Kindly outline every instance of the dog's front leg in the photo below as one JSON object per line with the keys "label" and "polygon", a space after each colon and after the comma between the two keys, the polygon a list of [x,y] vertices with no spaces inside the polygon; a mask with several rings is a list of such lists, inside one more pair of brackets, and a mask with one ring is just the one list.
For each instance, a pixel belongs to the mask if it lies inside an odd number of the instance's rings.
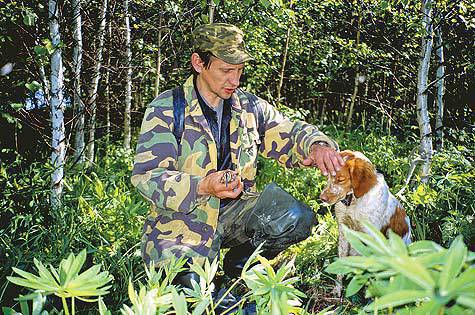
{"label": "dog's front leg", "polygon": [[[339,224],[338,227],[339,227],[338,246],[338,254],[339,258],[343,258],[348,256],[349,254],[350,248],[350,244],[345,238],[343,233],[342,224]],[[343,275],[337,275],[337,280],[334,288],[332,291],[333,295],[339,297],[337,298],[342,298],[343,279]]]}

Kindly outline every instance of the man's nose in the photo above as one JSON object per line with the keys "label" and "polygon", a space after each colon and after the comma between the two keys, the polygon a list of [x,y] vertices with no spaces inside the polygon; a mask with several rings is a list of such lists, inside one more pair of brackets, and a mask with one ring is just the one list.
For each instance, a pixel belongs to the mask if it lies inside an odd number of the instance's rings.
{"label": "man's nose", "polygon": [[229,78],[229,82],[233,85],[231,86],[235,87],[239,86],[240,80],[240,74],[237,73],[237,74],[232,75],[230,79]]}

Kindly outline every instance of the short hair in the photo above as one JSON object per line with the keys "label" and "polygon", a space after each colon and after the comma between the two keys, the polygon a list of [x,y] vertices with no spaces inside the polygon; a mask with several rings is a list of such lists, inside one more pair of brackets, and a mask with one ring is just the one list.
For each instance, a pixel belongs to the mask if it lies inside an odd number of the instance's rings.
{"label": "short hair", "polygon": [[[210,52],[208,51],[203,51],[197,50],[199,51],[195,51],[203,62],[205,68],[209,70],[210,64],[211,66],[212,58],[210,58],[215,56]],[[195,67],[191,66],[193,73],[195,76],[199,74],[194,68]]]}

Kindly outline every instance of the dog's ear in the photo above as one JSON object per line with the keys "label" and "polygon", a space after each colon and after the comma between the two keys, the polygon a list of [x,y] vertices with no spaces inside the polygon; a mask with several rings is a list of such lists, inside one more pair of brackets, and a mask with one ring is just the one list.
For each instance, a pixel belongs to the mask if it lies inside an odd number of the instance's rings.
{"label": "dog's ear", "polygon": [[377,183],[377,179],[375,169],[373,165],[367,161],[358,158],[354,158],[346,162],[349,167],[351,180],[354,195],[357,199],[366,193]]}
{"label": "dog's ear", "polygon": [[340,152],[340,155],[345,162],[350,159],[354,158],[354,153],[352,151],[348,150],[345,150]]}

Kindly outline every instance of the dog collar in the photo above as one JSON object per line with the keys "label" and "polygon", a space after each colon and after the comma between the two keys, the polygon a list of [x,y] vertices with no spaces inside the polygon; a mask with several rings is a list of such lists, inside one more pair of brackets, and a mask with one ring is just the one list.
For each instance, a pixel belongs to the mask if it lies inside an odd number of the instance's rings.
{"label": "dog collar", "polygon": [[345,198],[340,201],[344,204],[344,205],[348,207],[351,203],[353,198],[353,193],[348,193],[350,194],[347,194]]}

